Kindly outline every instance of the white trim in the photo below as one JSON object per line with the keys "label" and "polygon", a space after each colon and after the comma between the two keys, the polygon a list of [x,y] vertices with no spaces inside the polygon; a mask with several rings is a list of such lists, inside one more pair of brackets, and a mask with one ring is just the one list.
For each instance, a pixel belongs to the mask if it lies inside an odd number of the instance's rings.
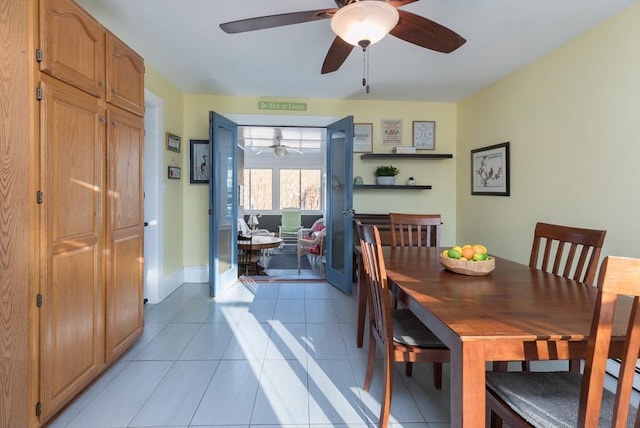
{"label": "white trim", "polygon": [[[158,291],[158,303],[165,299],[185,282],[185,268],[179,268],[170,274],[164,277],[161,282]],[[208,282],[206,281],[198,281],[201,282]]]}
{"label": "white trim", "polygon": [[183,268],[184,272],[184,282],[195,283],[209,283],[209,269],[207,265],[202,266],[186,266]]}
{"label": "white trim", "polygon": [[163,298],[161,290],[164,286],[162,276],[163,272],[163,244],[164,182],[162,177],[163,157],[163,112],[164,102],[162,98],[145,88],[145,149],[144,154],[145,182],[145,205],[152,218],[145,216],[145,221],[151,224],[145,228],[145,264],[149,269],[145,267],[144,294],[149,303],[159,303]]}

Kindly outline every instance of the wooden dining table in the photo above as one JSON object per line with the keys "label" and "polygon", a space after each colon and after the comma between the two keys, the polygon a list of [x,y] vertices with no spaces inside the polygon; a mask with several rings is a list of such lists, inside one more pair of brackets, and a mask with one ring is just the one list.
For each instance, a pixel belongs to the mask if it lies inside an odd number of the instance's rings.
{"label": "wooden dining table", "polygon": [[[485,427],[485,372],[488,361],[558,360],[584,357],[597,290],[593,287],[501,258],[495,258],[496,269],[487,276],[467,276],[443,270],[439,262],[439,251],[435,248],[398,248],[384,247],[383,251],[390,287],[401,303],[407,307],[451,349],[450,375],[451,427]],[[358,290],[358,347],[362,344],[367,296],[364,272],[359,271]],[[610,356],[621,355],[620,342],[625,333],[623,324],[616,321],[614,325],[614,337]],[[617,310],[628,311],[628,306],[623,305]]]}
{"label": "wooden dining table", "polygon": [[282,238],[272,236],[260,235],[254,235],[251,240],[238,240],[238,249],[246,249],[250,247],[253,251],[257,251],[271,248],[275,248],[279,247],[283,243]]}

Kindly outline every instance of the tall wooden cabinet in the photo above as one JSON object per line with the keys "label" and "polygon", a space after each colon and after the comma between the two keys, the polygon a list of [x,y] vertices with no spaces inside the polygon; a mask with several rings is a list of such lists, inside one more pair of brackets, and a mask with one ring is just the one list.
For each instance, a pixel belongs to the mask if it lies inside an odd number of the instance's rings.
{"label": "tall wooden cabinet", "polygon": [[[9,13],[0,28],[0,44],[7,48],[0,57],[0,71],[12,78],[12,85],[0,85],[0,110],[11,114],[0,135],[0,201],[0,219],[0,322],[3,331],[0,336],[0,428],[42,426],[130,347],[143,331],[143,206],[144,60],[71,0],[40,0],[25,2],[0,0],[0,9]],[[23,68],[7,75],[3,70],[14,70],[16,62]]]}

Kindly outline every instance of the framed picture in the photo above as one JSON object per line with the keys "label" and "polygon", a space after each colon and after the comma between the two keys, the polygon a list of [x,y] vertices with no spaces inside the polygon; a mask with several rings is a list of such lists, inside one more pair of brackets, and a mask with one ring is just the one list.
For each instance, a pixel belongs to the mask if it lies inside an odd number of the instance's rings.
{"label": "framed picture", "polygon": [[382,145],[392,145],[397,146],[402,145],[402,119],[386,119],[382,121]]}
{"label": "framed picture", "polygon": [[471,153],[471,195],[483,195],[506,196],[510,196],[510,185],[509,142],[504,143],[472,150]]}
{"label": "framed picture", "polygon": [[435,121],[413,121],[413,145],[416,149],[435,150]]}
{"label": "framed picture", "polygon": [[372,141],[372,134],[373,124],[369,123],[354,123],[353,144],[353,152],[368,153],[373,152]]}
{"label": "framed picture", "polygon": [[180,153],[180,137],[177,136],[170,133],[167,133],[167,150],[176,152]]}
{"label": "framed picture", "polygon": [[209,183],[210,171],[209,146],[209,140],[196,140],[192,139],[190,142],[190,183],[196,184],[199,183]]}
{"label": "framed picture", "polygon": [[169,166],[168,169],[168,178],[171,179],[180,179],[181,177],[181,168],[179,167],[173,166]]}

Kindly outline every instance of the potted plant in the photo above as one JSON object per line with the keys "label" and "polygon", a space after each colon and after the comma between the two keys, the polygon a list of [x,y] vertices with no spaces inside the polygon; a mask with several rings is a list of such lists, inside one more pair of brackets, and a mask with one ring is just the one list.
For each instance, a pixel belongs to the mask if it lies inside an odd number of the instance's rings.
{"label": "potted plant", "polygon": [[381,165],[376,168],[375,172],[376,180],[376,184],[381,185],[395,185],[395,178],[401,170],[391,165]]}

